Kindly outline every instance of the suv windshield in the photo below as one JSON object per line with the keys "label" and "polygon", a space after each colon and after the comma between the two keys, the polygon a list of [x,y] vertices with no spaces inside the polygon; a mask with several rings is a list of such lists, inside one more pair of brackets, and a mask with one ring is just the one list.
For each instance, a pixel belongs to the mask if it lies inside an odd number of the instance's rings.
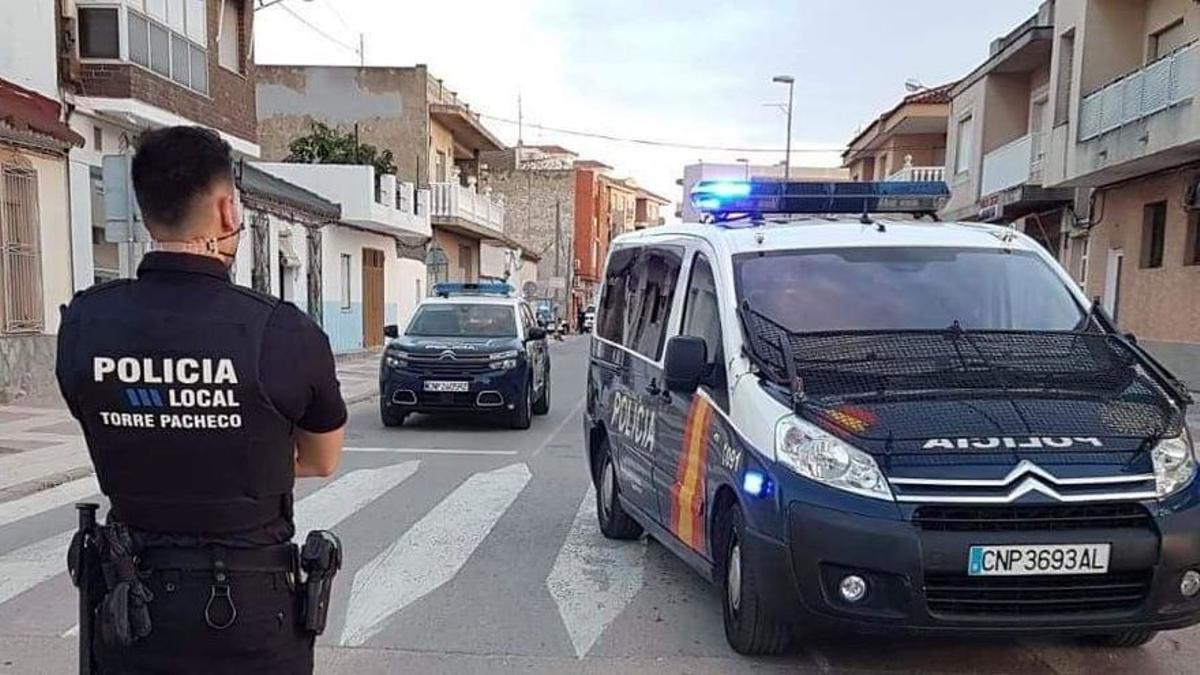
{"label": "suv windshield", "polygon": [[408,328],[405,335],[423,337],[461,337],[486,338],[517,337],[517,328],[513,307],[507,305],[485,304],[448,303],[423,305],[418,310]]}
{"label": "suv windshield", "polygon": [[1065,331],[1078,329],[1085,323],[1085,313],[1062,280],[1035,253],[997,249],[933,248],[862,248],[792,251],[740,255],[733,258],[739,304],[746,300],[754,310],[796,333],[867,330],[941,330],[957,323],[965,330]]}

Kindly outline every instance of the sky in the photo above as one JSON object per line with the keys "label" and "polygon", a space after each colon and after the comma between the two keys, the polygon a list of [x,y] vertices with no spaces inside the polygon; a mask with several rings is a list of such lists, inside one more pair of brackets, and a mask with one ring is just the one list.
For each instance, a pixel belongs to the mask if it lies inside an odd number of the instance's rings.
{"label": "sky", "polygon": [[[559,144],[615,167],[613,172],[677,202],[682,194],[676,183],[685,164],[750,159],[755,165],[782,162],[787,118],[775,104],[787,102],[787,86],[770,82],[774,75],[794,75],[793,166],[837,166],[838,152],[859,130],[905,95],[904,82],[913,77],[929,87],[963,77],[986,58],[990,42],[1035,13],[1039,0],[430,0],[288,0],[258,12],[254,51],[258,64],[358,64],[359,35],[363,36],[366,65],[403,66],[424,63],[484,117],[483,123],[505,142],[516,144],[518,93],[523,103],[525,144]],[[534,125],[613,136],[705,146],[770,150],[759,152],[661,147],[584,137],[536,129]]]}

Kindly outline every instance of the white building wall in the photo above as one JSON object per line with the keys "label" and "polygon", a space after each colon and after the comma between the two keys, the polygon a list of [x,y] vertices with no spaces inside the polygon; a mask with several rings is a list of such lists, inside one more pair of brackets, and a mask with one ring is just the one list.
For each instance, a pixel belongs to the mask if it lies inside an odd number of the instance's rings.
{"label": "white building wall", "polygon": [[57,73],[55,4],[53,0],[0,0],[0,65],[0,77],[55,100],[59,100]]}

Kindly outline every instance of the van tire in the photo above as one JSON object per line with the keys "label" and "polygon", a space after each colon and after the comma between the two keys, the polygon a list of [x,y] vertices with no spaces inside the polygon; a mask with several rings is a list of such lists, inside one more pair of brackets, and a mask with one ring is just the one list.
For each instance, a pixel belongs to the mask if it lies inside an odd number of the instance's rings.
{"label": "van tire", "polygon": [[542,392],[534,402],[532,406],[532,413],[536,415],[544,415],[549,413],[550,409],[550,389],[551,387],[549,370],[547,368],[543,381],[544,382]]}
{"label": "van tire", "polygon": [[398,411],[392,407],[381,401],[380,408],[380,414],[381,420],[384,426],[390,428],[402,427],[408,414]]}
{"label": "van tire", "polygon": [[1129,649],[1141,647],[1154,639],[1158,635],[1157,631],[1147,630],[1131,630],[1121,632],[1087,637],[1085,641],[1096,646],[1120,649]]}
{"label": "van tire", "polygon": [[619,498],[620,490],[615,467],[606,441],[602,441],[600,464],[596,479],[597,516],[600,529],[605,538],[620,540],[637,540],[642,534],[643,528],[624,511]]}
{"label": "van tire", "polygon": [[510,415],[508,420],[510,428],[520,430],[525,430],[530,428],[533,409],[533,388],[532,379],[530,378],[522,389],[519,395],[519,399]]}
{"label": "van tire", "polygon": [[718,566],[716,572],[721,593],[725,634],[730,647],[741,655],[779,655],[787,649],[791,636],[790,627],[772,616],[760,600],[768,591],[759,577],[753,560],[749,560],[743,553],[745,522],[740,509],[735,503],[718,516]]}

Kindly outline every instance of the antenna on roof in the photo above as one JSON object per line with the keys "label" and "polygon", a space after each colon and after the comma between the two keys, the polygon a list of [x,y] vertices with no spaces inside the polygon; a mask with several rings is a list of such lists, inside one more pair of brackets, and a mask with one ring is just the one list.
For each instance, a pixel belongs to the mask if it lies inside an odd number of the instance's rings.
{"label": "antenna on roof", "polygon": [[905,81],[904,86],[907,91],[911,93],[915,93],[929,88],[921,82],[919,78],[910,78]]}

